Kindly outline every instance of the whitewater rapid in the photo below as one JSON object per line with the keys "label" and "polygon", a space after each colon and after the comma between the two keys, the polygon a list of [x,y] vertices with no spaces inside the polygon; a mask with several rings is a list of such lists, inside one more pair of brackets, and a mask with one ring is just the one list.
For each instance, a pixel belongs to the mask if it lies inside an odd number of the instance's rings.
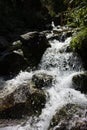
{"label": "whitewater rapid", "polygon": [[[15,87],[19,84],[26,84],[29,79],[31,79],[32,75],[35,73],[40,72],[44,72],[53,76],[55,81],[50,88],[45,88],[45,90],[47,94],[47,101],[45,107],[45,109],[44,107],[41,114],[38,118],[36,117],[27,117],[27,119],[25,123],[25,125],[21,125],[5,127],[6,128],[0,128],[0,130],[47,130],[49,126],[50,122],[51,119],[58,109],[62,108],[62,106],[68,103],[72,103],[86,105],[87,103],[87,97],[79,91],[77,91],[73,88],[72,87],[72,77],[77,74],[79,73],[83,73],[83,69],[84,70],[82,65],[81,60],[77,55],[72,53],[73,52],[66,52],[66,48],[69,46],[71,39],[71,37],[68,38],[64,41],[66,42],[60,42],[57,40],[50,40],[51,48],[48,48],[44,54],[38,67],[38,70],[29,72],[20,72],[20,74],[15,78],[11,80],[5,82],[8,87],[11,86],[15,86]],[[49,37],[50,33],[46,36]],[[11,89],[13,88],[8,88]]]}

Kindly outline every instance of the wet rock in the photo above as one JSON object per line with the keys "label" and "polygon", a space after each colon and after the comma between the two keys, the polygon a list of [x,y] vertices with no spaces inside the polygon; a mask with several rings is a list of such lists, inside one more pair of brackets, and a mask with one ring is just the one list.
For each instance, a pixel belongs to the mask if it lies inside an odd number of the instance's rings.
{"label": "wet rock", "polygon": [[[59,110],[53,117],[50,124],[49,129],[50,130],[54,130],[54,129],[56,130],[86,130],[87,128],[87,122],[86,115],[86,111],[85,107],[83,107],[73,104],[68,104],[66,105]],[[85,126],[84,128],[83,126],[83,129],[82,128],[83,125],[82,124],[86,125]],[[83,123],[80,123],[81,122]],[[77,127],[78,126],[80,127]]]}
{"label": "wet rock", "polygon": [[36,115],[40,114],[42,109],[44,106],[46,101],[46,97],[44,92],[43,90],[35,89],[34,90],[33,85],[30,80],[29,83],[25,85],[14,86],[10,86],[11,88],[11,90],[9,90],[9,86],[0,91],[0,118],[2,119],[17,118],[21,118],[25,116],[26,115],[32,116],[36,114]]}
{"label": "wet rock", "polygon": [[73,75],[72,82],[74,83],[72,83],[74,88],[77,90],[81,91],[83,93],[87,93],[87,72],[83,72],[85,73],[75,75],[74,77]]}
{"label": "wet rock", "polygon": [[0,75],[6,75],[13,74],[17,74],[20,70],[24,70],[27,66],[27,63],[23,56],[20,55],[16,53],[12,52],[8,53],[10,52],[8,52],[4,54],[0,57]]}
{"label": "wet rock", "polygon": [[76,122],[74,128],[73,126],[71,130],[87,130],[87,119],[82,119],[84,120],[79,120]]}
{"label": "wet rock", "polygon": [[30,32],[26,34],[20,36],[19,40],[18,40],[14,42],[10,45],[6,42],[5,44],[4,38],[0,44],[1,46],[0,45],[2,52],[0,54],[0,74],[3,75],[7,75],[11,74],[13,75],[17,74],[20,70],[24,70],[29,66],[32,70],[32,68],[37,66],[40,61],[41,58],[43,54],[48,47],[50,47],[50,43],[49,45],[47,38],[46,40],[46,37],[42,31],[42,33],[36,32]]}
{"label": "wet rock", "polygon": [[42,33],[36,32],[29,32],[29,33],[22,35],[21,35],[20,39],[22,43],[22,49],[25,57],[28,59],[29,65],[34,66],[38,64],[45,50],[49,47],[50,47],[50,43],[49,45],[47,38],[46,40],[46,36]]}
{"label": "wet rock", "polygon": [[62,34],[53,34],[52,36],[47,39],[50,40],[56,40],[54,39],[59,40],[60,40],[60,38]]}
{"label": "wet rock", "polygon": [[35,85],[36,88],[40,88],[40,89],[44,87],[50,87],[52,84],[53,80],[53,76],[49,75],[45,73],[37,73],[33,75],[32,80]]}
{"label": "wet rock", "polygon": [[11,47],[9,47],[13,49],[9,49],[14,51],[22,48],[22,44],[20,40],[15,41],[13,42]]}
{"label": "wet rock", "polygon": [[71,31],[67,31],[66,33],[66,31],[61,35],[60,40],[62,42],[64,42],[66,39],[67,38],[72,36],[72,32]]}

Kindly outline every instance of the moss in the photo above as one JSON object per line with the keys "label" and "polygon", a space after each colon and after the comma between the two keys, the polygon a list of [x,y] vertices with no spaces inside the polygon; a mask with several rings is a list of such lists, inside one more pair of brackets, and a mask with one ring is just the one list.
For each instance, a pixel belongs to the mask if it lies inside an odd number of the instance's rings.
{"label": "moss", "polygon": [[81,57],[84,68],[87,70],[87,28],[83,28],[85,29],[81,29],[77,34],[77,35],[72,38],[70,45],[70,47],[73,52],[77,52],[80,57]]}
{"label": "moss", "polygon": [[70,46],[72,50],[77,52],[82,51],[82,50],[84,46],[83,44],[87,44],[87,28],[84,29],[80,30],[82,31],[79,31],[77,35],[73,37],[71,41]]}
{"label": "moss", "polygon": [[85,1],[82,5],[82,2],[79,2],[79,7],[78,5],[74,6],[75,7],[71,9],[71,8],[68,9],[67,20],[67,24],[70,26],[74,27],[78,27],[85,26],[86,28],[87,24],[87,14],[86,16],[87,12],[87,4]]}

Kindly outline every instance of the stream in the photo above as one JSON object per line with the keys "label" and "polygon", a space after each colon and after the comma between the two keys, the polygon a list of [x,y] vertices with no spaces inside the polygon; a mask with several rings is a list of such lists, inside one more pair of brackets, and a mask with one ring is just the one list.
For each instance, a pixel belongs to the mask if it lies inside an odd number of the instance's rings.
{"label": "stream", "polygon": [[[22,84],[27,82],[27,80],[31,78],[33,73],[38,72],[44,72],[53,76],[55,82],[53,82],[52,86],[48,88],[45,88],[46,93],[48,93],[45,108],[44,107],[41,114],[38,118],[36,117],[26,117],[26,120],[22,122],[18,125],[3,127],[0,128],[0,130],[48,130],[49,125],[51,120],[53,116],[56,112],[56,110],[58,110],[68,103],[71,103],[83,105],[87,105],[87,97],[79,91],[78,91],[73,88],[72,87],[72,77],[77,74],[82,73],[83,73],[84,69],[82,65],[81,60],[77,55],[72,53],[73,52],[67,52],[66,50],[70,43],[71,39],[71,37],[68,37],[64,42],[54,39],[49,41],[51,45],[51,48],[48,48],[44,54],[38,67],[38,70],[33,71],[29,72],[25,72],[21,71],[19,75],[16,78],[6,81],[9,84],[13,84],[13,86],[18,84]],[[53,35],[52,32],[47,34],[47,38],[51,37]]]}

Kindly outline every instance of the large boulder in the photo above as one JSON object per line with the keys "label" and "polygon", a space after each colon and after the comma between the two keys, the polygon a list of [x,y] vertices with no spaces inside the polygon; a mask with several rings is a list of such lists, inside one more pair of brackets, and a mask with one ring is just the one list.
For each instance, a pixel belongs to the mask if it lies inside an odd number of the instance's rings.
{"label": "large boulder", "polygon": [[28,60],[30,66],[31,65],[32,66],[33,64],[33,66],[38,64],[45,50],[49,47],[50,47],[50,43],[49,45],[47,38],[46,40],[46,36],[42,33],[36,32],[30,32],[26,34],[20,36],[20,40],[22,43],[22,48],[24,55]]}
{"label": "large boulder", "polygon": [[85,71],[84,73],[75,75],[76,76],[73,76],[72,80],[72,84],[75,89],[81,91],[83,93],[87,93],[87,73]]}
{"label": "large boulder", "polygon": [[27,66],[27,62],[24,58],[24,57],[14,52],[9,52],[11,53],[8,52],[4,54],[0,57],[0,75],[10,75],[8,74],[12,75],[17,74],[20,70],[24,70]]}
{"label": "large boulder", "polygon": [[52,119],[48,130],[86,130],[87,128],[87,122],[86,115],[86,111],[85,107],[83,107],[73,104],[68,104],[63,107],[57,112],[56,113],[53,117]]}
{"label": "large boulder", "polygon": [[50,47],[50,44],[48,42],[44,33],[34,32],[30,32],[20,36],[19,38],[20,39],[16,41],[11,44],[8,42],[6,42],[6,40],[2,38],[0,44],[1,45],[0,48],[1,52],[0,50],[0,72],[1,76],[2,74],[4,75],[9,74],[7,75],[12,74],[17,74],[20,70],[24,70],[28,67],[32,68],[37,66],[40,61],[43,54],[48,47]]}
{"label": "large boulder", "polygon": [[[23,84],[16,86],[12,86],[5,87],[1,90],[0,91],[0,117],[1,119],[6,118],[4,119],[9,118],[21,118],[25,115],[29,115],[29,116],[33,115],[32,116],[36,114],[36,115],[40,114],[42,109],[44,106],[46,101],[46,97],[44,91],[42,90],[37,89],[33,88],[33,85],[31,81],[28,81],[30,82],[25,85],[26,84],[21,85]],[[8,88],[10,87],[10,89]]]}
{"label": "large boulder", "polygon": [[53,80],[53,76],[49,75],[45,73],[39,73],[41,72],[37,73],[32,76],[32,80],[35,85],[35,87],[40,89],[46,87],[50,87],[52,84]]}

